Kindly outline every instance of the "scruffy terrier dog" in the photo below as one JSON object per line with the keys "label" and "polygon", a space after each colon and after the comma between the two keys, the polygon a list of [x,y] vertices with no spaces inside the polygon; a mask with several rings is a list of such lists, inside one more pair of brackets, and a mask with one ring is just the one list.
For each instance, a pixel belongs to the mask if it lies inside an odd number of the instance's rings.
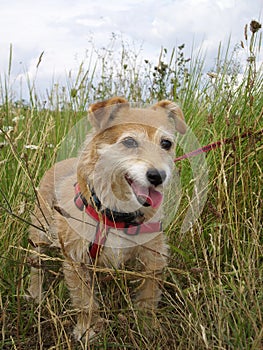
{"label": "scruffy terrier dog", "polygon": [[[45,174],[40,184],[36,206],[32,221],[33,225],[30,230],[30,240],[34,247],[35,253],[32,258],[38,260],[45,247],[59,247],[64,257],[63,269],[73,306],[78,311],[77,322],[74,331],[75,337],[80,340],[83,336],[92,337],[101,326],[101,319],[99,315],[99,307],[93,292],[92,276],[94,272],[91,267],[95,266],[119,268],[129,261],[139,262],[146,273],[145,279],[138,290],[134,301],[135,307],[149,309],[156,308],[161,295],[158,279],[167,263],[168,250],[161,227],[163,192],[171,177],[173,162],[175,132],[185,133],[186,127],[182,111],[175,103],[166,100],[159,102],[148,108],[132,108],[126,100],[117,96],[109,100],[93,104],[89,109],[89,119],[94,131],[87,139],[79,157],[67,159],[56,164]],[[42,270],[32,266],[29,292],[32,298],[41,301],[43,276]]]}

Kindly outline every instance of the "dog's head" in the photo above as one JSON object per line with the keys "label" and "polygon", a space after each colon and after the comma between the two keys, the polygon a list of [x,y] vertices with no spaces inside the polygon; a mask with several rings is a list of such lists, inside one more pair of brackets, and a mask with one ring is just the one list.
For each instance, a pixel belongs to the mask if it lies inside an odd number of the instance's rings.
{"label": "dog's head", "polygon": [[80,157],[78,168],[78,182],[85,197],[89,196],[89,188],[93,188],[103,206],[115,211],[130,212],[139,210],[147,218],[151,217],[161,205],[163,198],[163,188],[170,180],[173,164],[175,132],[185,133],[186,127],[182,111],[175,103],[165,100],[158,103],[149,108],[131,108],[128,102],[122,98],[116,97],[107,101],[96,103],[90,106],[89,111],[90,121],[95,131],[91,139],[87,143]]}

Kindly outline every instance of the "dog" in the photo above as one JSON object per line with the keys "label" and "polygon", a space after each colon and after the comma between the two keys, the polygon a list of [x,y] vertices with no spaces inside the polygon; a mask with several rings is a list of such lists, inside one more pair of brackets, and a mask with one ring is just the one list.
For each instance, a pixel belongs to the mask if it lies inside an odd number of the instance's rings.
{"label": "dog", "polygon": [[[89,109],[89,120],[93,130],[89,135],[78,158],[70,158],[57,163],[42,178],[37,194],[37,201],[32,219],[29,239],[34,248],[33,260],[37,263],[46,247],[58,247],[63,255],[63,271],[66,283],[69,290],[73,307],[77,310],[77,322],[73,333],[79,341],[84,335],[90,339],[100,328],[101,321],[98,304],[95,297],[90,266],[119,268],[129,261],[139,262],[145,272],[145,279],[136,293],[134,301],[135,306],[141,309],[155,309],[161,297],[160,280],[163,270],[167,266],[168,249],[161,225],[164,190],[172,175],[176,131],[184,135],[186,128],[183,113],[174,102],[163,100],[147,108],[133,108],[123,97],[114,97],[109,100],[92,104]],[[28,290],[31,297],[39,302],[42,298],[43,271],[32,263]]]}

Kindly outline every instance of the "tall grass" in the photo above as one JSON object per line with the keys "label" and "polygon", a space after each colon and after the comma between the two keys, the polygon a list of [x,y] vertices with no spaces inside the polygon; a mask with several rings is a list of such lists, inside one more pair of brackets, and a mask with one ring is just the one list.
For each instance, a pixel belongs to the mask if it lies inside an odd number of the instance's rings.
{"label": "tall grass", "polygon": [[[119,56],[114,55],[115,38],[108,49],[100,51],[93,48],[75,76],[69,73],[66,86],[55,85],[47,94],[45,103],[38,95],[33,82],[29,81],[30,99],[28,103],[16,99],[11,87],[12,51],[10,46],[8,73],[1,75],[0,88],[0,120],[1,174],[0,201],[1,209],[0,256],[1,261],[0,284],[1,329],[0,342],[2,349],[81,349],[81,345],[74,342],[71,336],[71,330],[75,320],[60,269],[61,257],[44,256],[47,279],[47,290],[43,303],[39,306],[31,304],[23,297],[26,293],[30,263],[30,245],[27,239],[29,222],[35,199],[35,188],[44,172],[56,161],[61,144],[71,128],[86,115],[87,105],[91,102],[117,95],[123,95],[131,101],[146,103],[165,98],[178,101],[185,113],[188,124],[201,143],[205,144],[226,138],[233,138],[233,141],[206,155],[209,170],[208,197],[202,214],[188,232],[182,233],[180,229],[194,189],[190,163],[187,159],[177,164],[183,188],[180,206],[173,223],[166,229],[171,254],[164,284],[162,302],[155,314],[147,315],[133,309],[129,293],[131,280],[137,273],[130,268],[125,271],[100,270],[101,284],[107,286],[98,288],[98,296],[104,316],[109,321],[102,333],[88,348],[101,349],[263,349],[263,294],[262,183],[262,134],[258,133],[262,128],[263,99],[262,94],[262,67],[256,66],[261,48],[261,33],[254,25],[245,28],[245,34],[240,46],[232,52],[229,45],[224,51],[220,44],[215,66],[208,75],[204,74],[205,58],[201,56],[186,58],[183,45],[170,52],[162,47],[158,63],[154,64],[133,49],[122,43]],[[240,71],[239,55],[247,54],[247,63],[244,72]],[[240,137],[245,132],[249,132],[250,137]],[[178,153],[184,152],[178,147]]]}

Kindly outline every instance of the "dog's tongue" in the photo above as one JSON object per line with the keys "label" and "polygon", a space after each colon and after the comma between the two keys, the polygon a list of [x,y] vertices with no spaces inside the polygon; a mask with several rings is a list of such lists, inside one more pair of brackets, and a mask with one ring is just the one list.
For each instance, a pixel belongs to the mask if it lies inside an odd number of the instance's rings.
{"label": "dog's tongue", "polygon": [[163,196],[159,191],[157,191],[153,188],[149,188],[142,186],[135,182],[133,182],[132,181],[131,186],[134,192],[141,204],[147,204],[152,207],[154,208],[158,208],[162,202]]}

